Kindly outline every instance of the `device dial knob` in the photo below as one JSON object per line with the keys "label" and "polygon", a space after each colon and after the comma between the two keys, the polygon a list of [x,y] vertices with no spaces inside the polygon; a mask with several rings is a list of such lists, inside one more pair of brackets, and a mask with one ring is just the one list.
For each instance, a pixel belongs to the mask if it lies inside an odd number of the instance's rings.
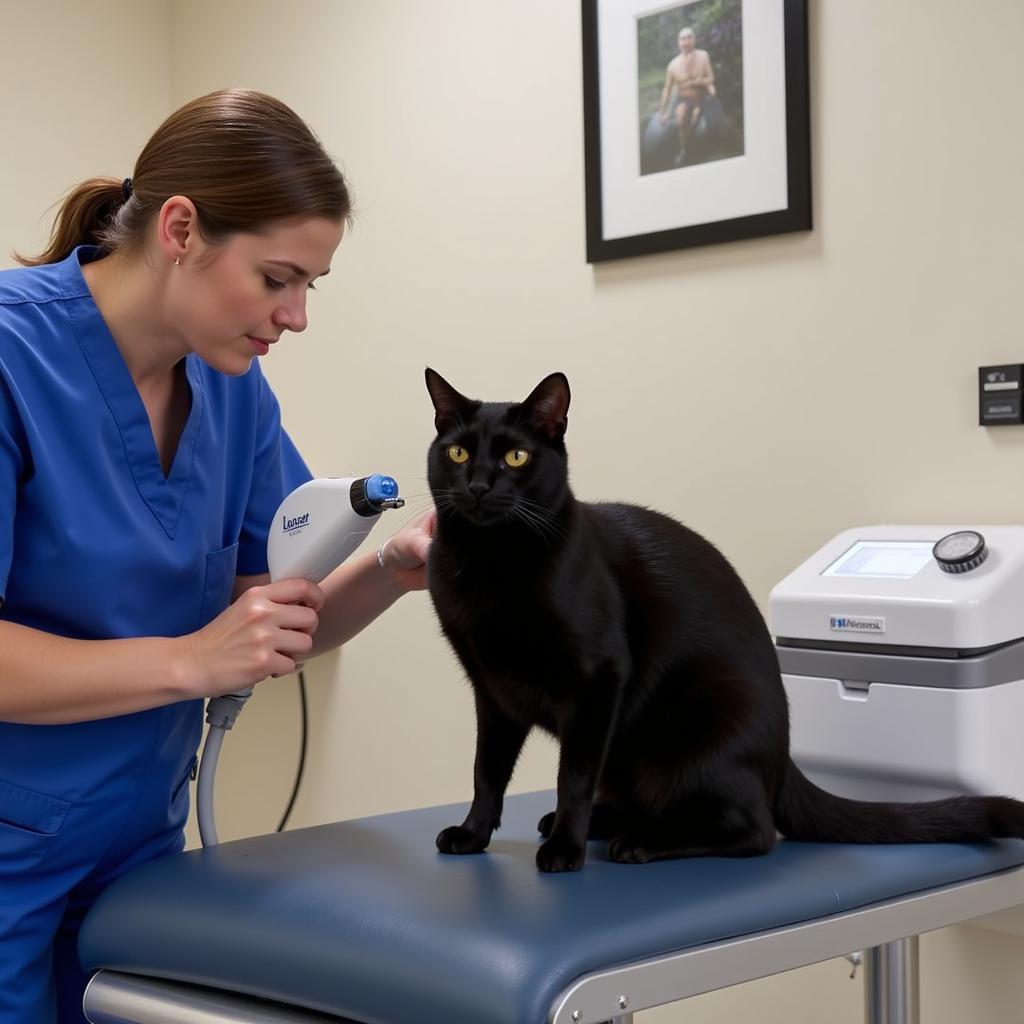
{"label": "device dial knob", "polygon": [[952,532],[940,539],[933,547],[933,554],[941,569],[949,573],[965,573],[978,567],[987,559],[988,551],[983,535],[977,531],[967,530]]}

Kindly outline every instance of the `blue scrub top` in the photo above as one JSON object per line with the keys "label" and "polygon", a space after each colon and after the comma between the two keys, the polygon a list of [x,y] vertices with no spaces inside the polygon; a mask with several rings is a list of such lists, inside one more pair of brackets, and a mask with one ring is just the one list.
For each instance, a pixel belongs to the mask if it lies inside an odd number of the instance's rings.
{"label": "blue scrub top", "polygon": [[[198,630],[228,606],[235,575],[265,573],[268,526],[281,499],[311,474],[280,424],[278,404],[255,359],[247,373],[231,378],[212,369],[192,354],[185,359],[192,406],[169,474],[164,478],[146,410],[113,338],[92,299],[80,267],[99,255],[94,247],[81,246],[59,264],[0,272],[0,599],[0,619],[76,639],[178,636]],[[116,718],[61,726],[29,726],[0,722],[0,820],[13,786],[72,801],[99,799],[105,781],[126,770],[138,776],[140,762],[162,762],[172,775],[188,766],[201,732],[201,700]]]}

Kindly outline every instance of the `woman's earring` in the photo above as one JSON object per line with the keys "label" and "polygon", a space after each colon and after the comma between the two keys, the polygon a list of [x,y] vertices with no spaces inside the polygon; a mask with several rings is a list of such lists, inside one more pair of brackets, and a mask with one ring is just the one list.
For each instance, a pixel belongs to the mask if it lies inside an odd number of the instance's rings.
{"label": "woman's earring", "polygon": [[180,257],[176,257],[174,264],[176,266],[180,266],[181,262]]}

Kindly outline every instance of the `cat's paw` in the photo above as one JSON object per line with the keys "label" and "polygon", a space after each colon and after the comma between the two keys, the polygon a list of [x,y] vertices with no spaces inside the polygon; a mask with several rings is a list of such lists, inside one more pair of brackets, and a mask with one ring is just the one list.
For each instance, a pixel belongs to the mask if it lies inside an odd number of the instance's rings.
{"label": "cat's paw", "polygon": [[551,833],[555,817],[555,812],[551,811],[544,815],[539,821],[537,825],[537,830],[543,838],[547,839]]}
{"label": "cat's paw", "polygon": [[555,872],[576,871],[582,867],[585,857],[585,848],[568,837],[562,836],[555,836],[546,840],[538,849],[536,857],[537,868],[544,872]]}
{"label": "cat's paw", "polygon": [[608,855],[610,860],[619,863],[647,863],[654,859],[653,852],[639,837],[627,834],[617,836],[610,841],[608,847]]}
{"label": "cat's paw", "polygon": [[437,835],[436,842],[438,850],[447,854],[464,854],[479,853],[486,849],[489,843],[490,836],[473,832],[461,825],[446,827]]}

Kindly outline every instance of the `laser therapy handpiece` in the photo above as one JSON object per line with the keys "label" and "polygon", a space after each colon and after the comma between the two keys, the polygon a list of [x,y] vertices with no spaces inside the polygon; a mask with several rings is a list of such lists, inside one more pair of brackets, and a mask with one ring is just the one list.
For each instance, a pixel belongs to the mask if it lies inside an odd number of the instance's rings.
{"label": "laser therapy handpiece", "polygon": [[[404,506],[396,481],[388,476],[376,474],[358,478],[318,478],[303,484],[286,497],[275,514],[269,533],[267,555],[271,579],[302,578],[318,583],[353,553],[370,532],[384,510]],[[213,808],[213,792],[217,761],[225,732],[231,729],[238,714],[252,692],[252,688],[210,699],[207,706],[208,732],[202,755],[197,784],[197,815],[202,846],[218,845]]]}

